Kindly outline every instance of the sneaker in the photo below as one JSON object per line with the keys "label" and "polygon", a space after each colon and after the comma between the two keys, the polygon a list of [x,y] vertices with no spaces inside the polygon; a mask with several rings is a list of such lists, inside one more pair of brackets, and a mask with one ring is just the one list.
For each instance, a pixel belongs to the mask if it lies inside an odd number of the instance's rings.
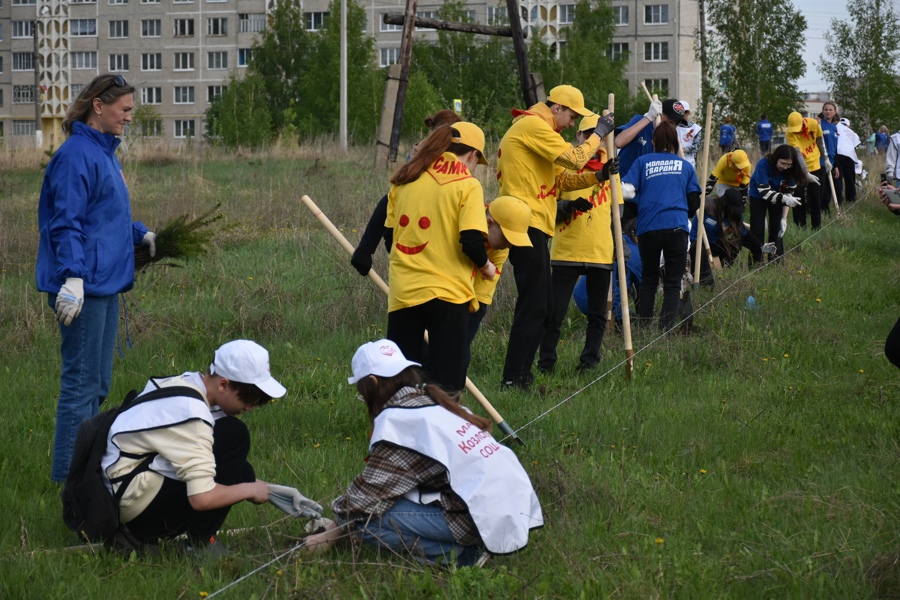
{"label": "sneaker", "polygon": [[526,382],[525,377],[518,377],[511,379],[506,379],[502,380],[500,386],[501,390],[514,390],[529,391],[530,387],[530,384]]}
{"label": "sneaker", "polygon": [[231,555],[231,553],[224,544],[219,541],[218,536],[212,536],[207,540],[189,539],[185,540],[181,549],[183,554],[203,559],[221,560]]}

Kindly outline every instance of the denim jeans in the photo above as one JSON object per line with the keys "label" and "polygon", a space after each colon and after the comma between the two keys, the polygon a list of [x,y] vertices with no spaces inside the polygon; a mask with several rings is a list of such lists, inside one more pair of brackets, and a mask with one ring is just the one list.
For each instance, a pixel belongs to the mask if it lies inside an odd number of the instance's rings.
{"label": "denim jeans", "polygon": [[[62,364],[60,390],[58,402],[51,477],[54,482],[64,482],[67,475],[77,431],[81,422],[99,412],[99,405],[105,400],[110,388],[113,358],[118,324],[118,297],[114,294],[101,297],[85,297],[81,312],[67,327],[60,322]],[[55,308],[56,294],[48,294],[48,303],[51,308]]]}
{"label": "denim jeans", "polygon": [[462,546],[456,542],[450,530],[441,507],[437,505],[424,505],[402,498],[379,518],[375,516],[366,524],[359,525],[365,543],[378,547],[384,547],[399,552],[405,551],[423,555],[427,562],[448,564],[453,553],[459,566],[472,566],[479,557],[479,548],[474,546]]}

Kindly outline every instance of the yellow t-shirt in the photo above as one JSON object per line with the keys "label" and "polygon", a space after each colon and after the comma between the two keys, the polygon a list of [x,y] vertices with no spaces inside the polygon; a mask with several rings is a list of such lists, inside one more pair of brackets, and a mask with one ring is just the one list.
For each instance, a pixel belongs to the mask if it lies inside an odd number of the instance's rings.
{"label": "yellow t-shirt", "polygon": [[[560,261],[601,264],[613,264],[614,248],[611,225],[611,215],[612,197],[610,189],[610,182],[607,181],[582,190],[561,192],[562,200],[573,200],[581,197],[590,200],[595,207],[586,213],[577,211],[568,219],[557,224],[555,235],[551,243],[550,257],[552,261]],[[582,172],[594,172],[586,169]]]}
{"label": "yellow t-shirt", "polygon": [[481,275],[473,266],[474,285],[475,296],[479,303],[488,305],[492,303],[492,299],[501,276],[503,267],[508,258],[509,253],[509,249],[496,250],[494,249],[487,249],[488,259],[494,264],[497,269],[497,274],[493,280],[486,280]]}
{"label": "yellow t-shirt", "polygon": [[526,202],[532,211],[531,225],[550,236],[554,235],[557,193],[555,160],[572,147],[554,128],[555,121],[549,107],[540,102],[517,117],[500,142],[498,153],[497,177],[499,184],[499,195],[513,196]]}
{"label": "yellow t-shirt", "polygon": [[813,172],[817,171],[821,168],[820,161],[821,154],[817,145],[816,140],[824,135],[818,121],[813,118],[804,118],[806,129],[799,132],[791,133],[786,133],[786,142],[790,145],[799,149],[805,160],[809,172]]}
{"label": "yellow t-shirt", "polygon": [[487,227],[482,186],[455,154],[445,152],[416,180],[407,184],[392,187],[388,195],[386,227],[393,229],[393,246],[390,256],[388,312],[420,305],[433,299],[440,299],[455,304],[469,302],[474,298],[473,277],[474,264],[462,251],[459,234],[465,230],[476,230],[486,234]]}
{"label": "yellow t-shirt", "polygon": [[737,169],[735,165],[729,163],[728,159],[732,153],[727,153],[720,158],[712,174],[717,179],[717,183],[735,187],[749,184],[750,178],[750,169],[742,171]]}

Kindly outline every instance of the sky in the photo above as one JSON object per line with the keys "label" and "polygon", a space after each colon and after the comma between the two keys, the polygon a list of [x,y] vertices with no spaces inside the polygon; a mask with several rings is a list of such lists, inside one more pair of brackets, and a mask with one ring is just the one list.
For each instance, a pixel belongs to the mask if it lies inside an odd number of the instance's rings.
{"label": "sky", "polygon": [[844,0],[791,0],[794,7],[807,19],[806,44],[804,54],[806,65],[806,73],[797,83],[801,91],[814,92],[827,91],[828,86],[816,68],[820,56],[825,54],[826,41],[825,34],[830,26],[831,19],[848,20],[849,17]]}

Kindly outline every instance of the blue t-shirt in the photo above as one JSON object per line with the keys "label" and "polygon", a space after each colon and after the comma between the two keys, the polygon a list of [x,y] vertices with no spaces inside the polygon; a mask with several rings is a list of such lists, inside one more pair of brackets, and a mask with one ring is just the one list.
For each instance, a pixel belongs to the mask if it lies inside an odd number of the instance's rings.
{"label": "blue t-shirt", "polygon": [[[838,140],[838,134],[836,125],[823,120],[820,123],[823,133],[824,145],[830,162],[834,166]],[[824,157],[820,157],[820,166],[824,166]]]}
{"label": "blue t-shirt", "polygon": [[757,187],[761,185],[770,187],[774,190],[784,193],[792,192],[789,188],[793,188],[797,185],[795,181],[791,179],[788,180],[782,172],[778,170],[776,165],[769,162],[767,158],[763,157],[758,162],[750,180],[748,195],[754,198],[762,199],[762,195]]}
{"label": "blue t-shirt", "polygon": [[720,126],[720,135],[719,146],[729,146],[733,144],[736,131],[735,127],[730,124],[724,124]]}
{"label": "blue t-shirt", "polygon": [[636,194],[632,201],[638,206],[637,225],[637,235],[651,231],[667,229],[688,229],[688,209],[687,194],[693,192],[700,193],[701,189],[698,183],[695,171],[689,162],[671,153],[652,153],[638,158],[621,182],[633,184]]}
{"label": "blue t-shirt", "polygon": [[885,133],[879,132],[875,134],[876,136],[876,148],[880,150],[886,150],[889,144],[889,136]]}
{"label": "blue t-shirt", "polygon": [[[715,217],[708,213],[704,214],[704,227],[706,231],[707,240],[711,246],[719,242],[722,229],[730,227],[730,223],[728,219],[723,219],[722,227],[719,226],[719,222]],[[692,228],[689,236],[690,242],[696,242],[697,236],[697,215],[691,221]],[[742,222],[740,225],[740,236],[743,240],[749,232]]]}
{"label": "blue t-shirt", "polygon": [[[632,141],[623,148],[619,150],[618,155],[621,173],[627,173],[636,159],[640,156],[653,152],[652,140],[654,131],[654,125],[650,123],[642,129]],[[628,123],[615,129],[615,135],[617,135],[635,124],[643,118],[643,115],[635,115]]]}
{"label": "blue t-shirt", "polygon": [[772,137],[773,132],[773,128],[772,123],[767,120],[763,119],[757,125],[756,130],[759,141],[763,142],[770,141]]}

